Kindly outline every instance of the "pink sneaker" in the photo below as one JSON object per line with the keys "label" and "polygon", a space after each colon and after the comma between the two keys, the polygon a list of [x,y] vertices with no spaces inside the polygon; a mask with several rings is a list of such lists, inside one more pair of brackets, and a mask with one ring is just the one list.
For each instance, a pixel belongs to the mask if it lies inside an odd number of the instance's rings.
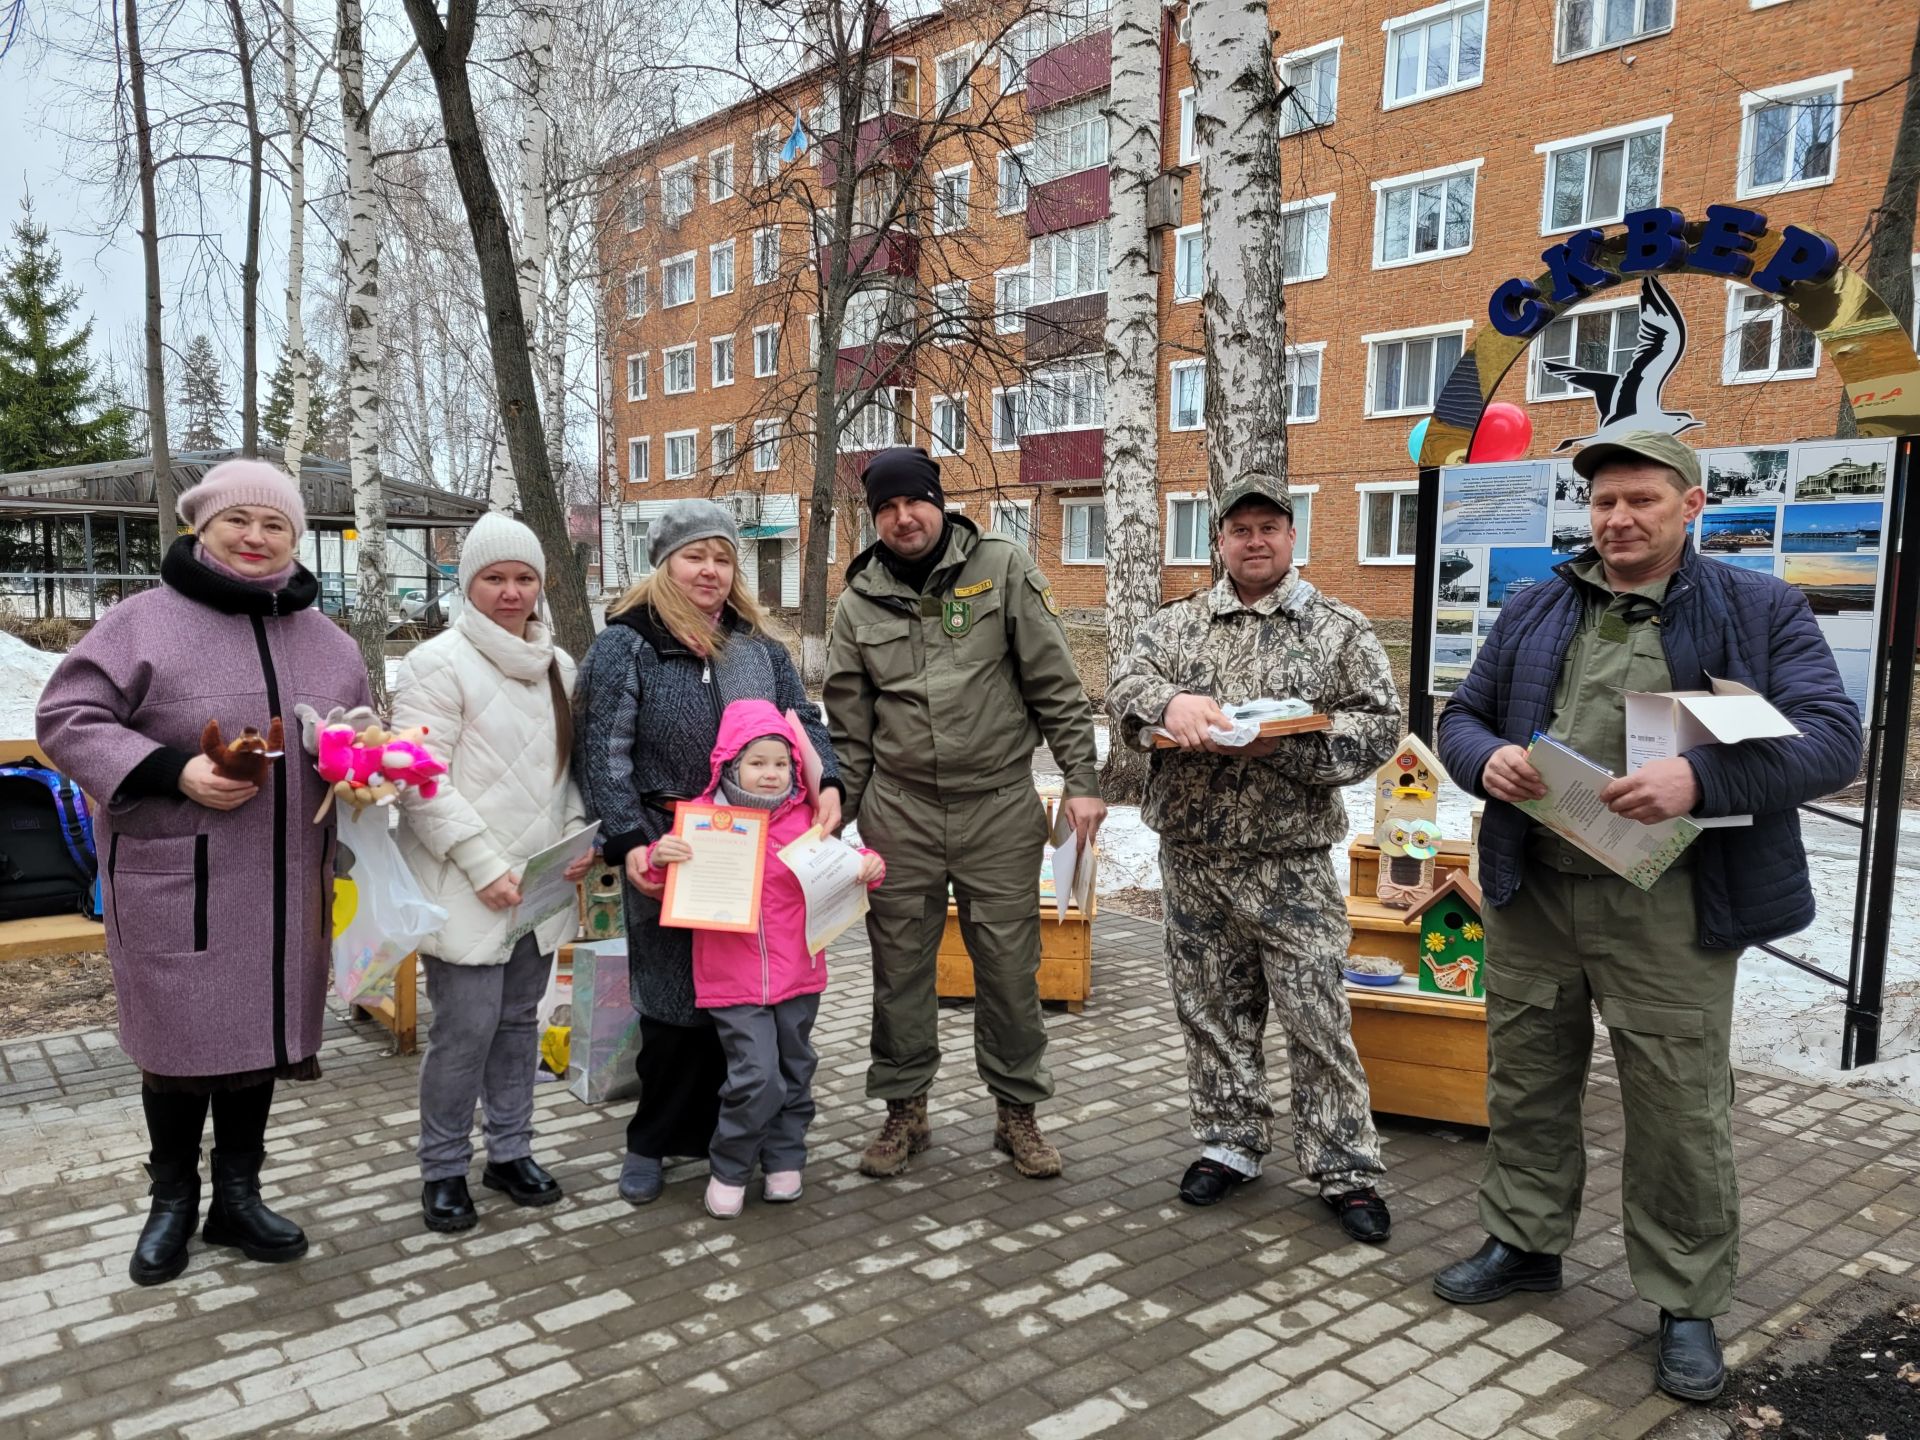
{"label": "pink sneaker", "polygon": [[716,1219],[729,1219],[739,1217],[743,1208],[745,1187],[740,1185],[730,1185],[711,1177],[704,1195],[704,1204],[708,1213]]}
{"label": "pink sneaker", "polygon": [[764,1178],[763,1199],[768,1203],[792,1203],[801,1197],[803,1187],[801,1171],[768,1172]]}

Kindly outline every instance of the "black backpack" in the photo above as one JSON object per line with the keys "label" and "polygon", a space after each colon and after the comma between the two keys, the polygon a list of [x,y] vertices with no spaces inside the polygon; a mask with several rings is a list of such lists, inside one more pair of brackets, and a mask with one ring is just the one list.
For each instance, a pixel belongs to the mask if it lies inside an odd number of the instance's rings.
{"label": "black backpack", "polygon": [[93,828],[85,797],[75,782],[33,759],[0,766],[0,922],[35,916],[78,913],[98,919],[97,862]]}

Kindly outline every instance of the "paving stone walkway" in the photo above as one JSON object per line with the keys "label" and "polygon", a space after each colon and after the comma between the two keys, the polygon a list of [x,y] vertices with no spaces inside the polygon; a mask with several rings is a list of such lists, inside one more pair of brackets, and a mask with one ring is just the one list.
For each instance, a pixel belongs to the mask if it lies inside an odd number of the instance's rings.
{"label": "paving stone walkway", "polygon": [[[461,1237],[428,1236],[417,1221],[415,1060],[387,1055],[382,1031],[332,1024],[322,1082],[287,1089],[274,1115],[267,1191],[314,1239],[304,1262],[271,1268],[197,1247],[185,1277],[152,1290],[131,1286],[124,1265],[145,1209],[137,1077],[102,1032],[6,1044],[0,1057],[0,1436],[444,1435],[857,1437],[1340,1437],[1639,1436],[1675,1409],[1651,1388],[1652,1308],[1632,1299],[1617,1222],[1621,1118],[1611,1064],[1597,1063],[1589,1105],[1589,1201],[1562,1293],[1459,1311],[1430,1296],[1430,1272],[1479,1243],[1473,1198],[1483,1137],[1458,1127],[1385,1121],[1396,1233],[1384,1250],[1348,1244],[1282,1155],[1263,1181],[1206,1212],[1178,1205],[1174,1186],[1193,1149],[1186,1127],[1183,1056],[1161,976],[1159,929],[1116,914],[1098,922],[1095,995],[1083,1014],[1049,1013],[1057,1100],[1043,1113],[1067,1157],[1063,1181],[1023,1181],[991,1149],[992,1108],[975,1081],[967,1009],[942,1013],[947,1069],[934,1095],[935,1144],[899,1182],[868,1182],[853,1167],[873,1112],[862,1096],[868,991],[862,952],[841,955],[819,1028],[821,1113],[803,1202],[717,1223],[699,1209],[704,1166],[677,1166],[662,1200],[634,1210],[614,1193],[626,1106],[586,1107],[554,1085],[539,1100],[537,1145],[569,1192],[557,1208],[522,1212],[476,1187],[482,1225]],[[1782,1080],[1742,1075],[1735,1123],[1747,1232],[1738,1302],[1724,1329],[1736,1357],[1755,1350],[1805,1306],[1869,1267],[1904,1275],[1920,1260],[1920,1114]]]}

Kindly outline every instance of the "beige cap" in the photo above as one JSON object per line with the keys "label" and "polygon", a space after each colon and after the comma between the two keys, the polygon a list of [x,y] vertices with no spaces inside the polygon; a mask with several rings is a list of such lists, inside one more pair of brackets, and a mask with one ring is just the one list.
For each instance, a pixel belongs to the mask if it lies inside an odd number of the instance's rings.
{"label": "beige cap", "polygon": [[1216,525],[1223,522],[1233,509],[1248,500],[1261,500],[1271,504],[1291,517],[1294,509],[1287,483],[1278,476],[1261,472],[1247,472],[1228,484],[1220,494]]}
{"label": "beige cap", "polygon": [[1571,462],[1576,473],[1590,480],[1601,466],[1611,461],[1626,458],[1642,459],[1670,468],[1681,476],[1687,489],[1703,485],[1701,466],[1696,451],[1670,433],[1641,430],[1626,433],[1617,439],[1586,446],[1578,451]]}

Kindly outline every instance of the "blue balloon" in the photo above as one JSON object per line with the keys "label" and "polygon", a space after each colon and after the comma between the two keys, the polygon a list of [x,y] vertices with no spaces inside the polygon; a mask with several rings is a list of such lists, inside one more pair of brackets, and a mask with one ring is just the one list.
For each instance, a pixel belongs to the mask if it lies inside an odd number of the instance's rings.
{"label": "blue balloon", "polygon": [[1408,439],[1408,449],[1411,460],[1418,466],[1431,418],[1431,416],[1421,418],[1411,429]]}

